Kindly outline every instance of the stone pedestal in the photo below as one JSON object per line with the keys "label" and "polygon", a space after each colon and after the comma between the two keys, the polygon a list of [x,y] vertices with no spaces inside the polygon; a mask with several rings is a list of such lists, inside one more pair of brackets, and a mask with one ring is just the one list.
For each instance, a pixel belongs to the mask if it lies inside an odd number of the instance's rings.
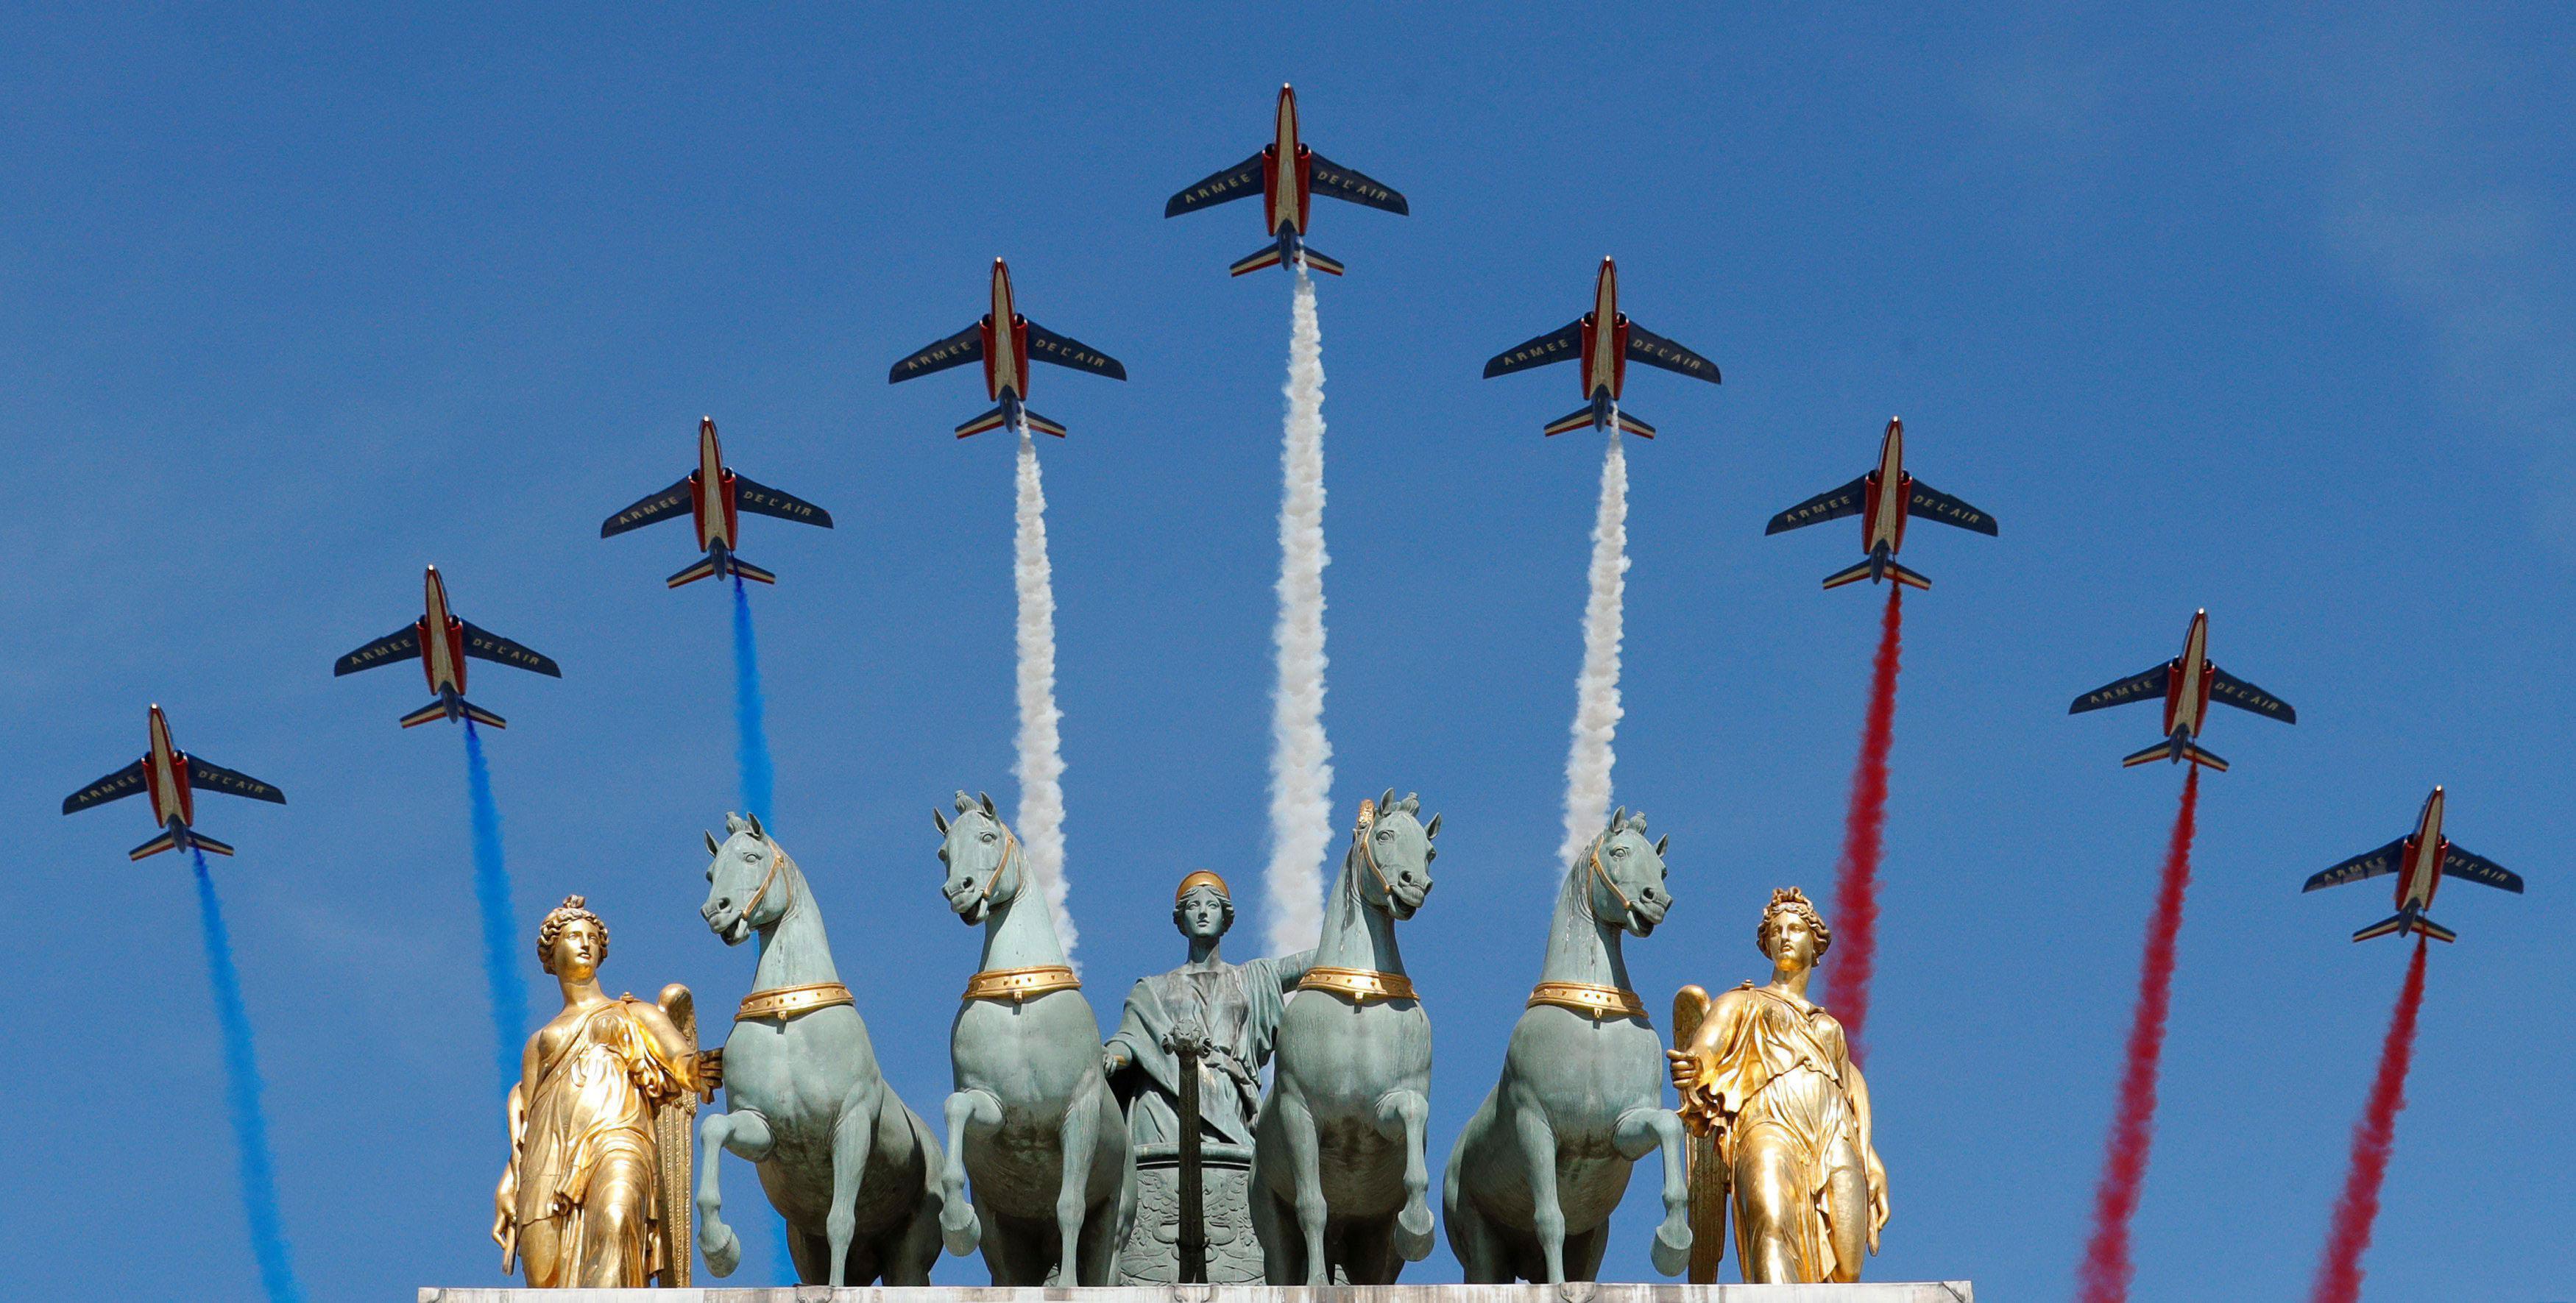
{"label": "stone pedestal", "polygon": [[1974,1303],[1968,1281],[1837,1285],[1638,1285],[1634,1284],[1504,1285],[1406,1285],[1320,1288],[1223,1285],[1195,1286],[1119,1286],[1074,1290],[1044,1288],[878,1287],[834,1289],[818,1286],[725,1289],[531,1291],[511,1288],[419,1289],[417,1303],[1070,1303],[1388,1303]]}
{"label": "stone pedestal", "polygon": [[[1208,1281],[1212,1284],[1260,1284],[1264,1270],[1262,1250],[1249,1216],[1251,1149],[1207,1142],[1202,1147],[1203,1210],[1206,1225]],[[1179,1163],[1178,1145],[1149,1145],[1136,1149],[1138,1211],[1119,1260],[1120,1285],[1170,1285],[1178,1279]]]}

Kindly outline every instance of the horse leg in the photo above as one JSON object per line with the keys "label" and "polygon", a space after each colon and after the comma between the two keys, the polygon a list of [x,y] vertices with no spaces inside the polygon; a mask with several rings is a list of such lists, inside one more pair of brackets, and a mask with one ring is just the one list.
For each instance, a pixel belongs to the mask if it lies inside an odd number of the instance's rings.
{"label": "horse leg", "polygon": [[[1275,1097],[1280,1119],[1280,1131],[1294,1192],[1294,1208],[1302,1251],[1303,1285],[1318,1286],[1329,1284],[1329,1265],[1324,1246],[1327,1206],[1321,1186],[1319,1140],[1315,1120],[1303,1100],[1282,1094]],[[1270,1283],[1299,1283],[1274,1280]]]}
{"label": "horse leg", "polygon": [[856,1226],[855,1204],[873,1145],[878,1117],[874,1101],[846,1099],[833,1128],[831,1194],[824,1225],[828,1244],[828,1284],[836,1288],[844,1284],[849,1253]]}
{"label": "horse leg", "polygon": [[1427,1128],[1428,1104],[1419,1092],[1398,1089],[1378,1100],[1376,1126],[1382,1136],[1402,1142],[1404,1157],[1403,1181],[1407,1199],[1398,1216],[1393,1239],[1394,1246],[1404,1261],[1422,1261],[1433,1248],[1433,1218],[1428,1205]]}
{"label": "horse leg", "polygon": [[1659,1107],[1643,1107],[1624,1112],[1615,1125],[1613,1143],[1620,1156],[1634,1162],[1650,1150],[1660,1149],[1663,1178],[1661,1193],[1666,1215],[1655,1236],[1650,1255],[1657,1272],[1677,1276],[1687,1267],[1693,1240],[1690,1216],[1685,1130],[1676,1112]]}
{"label": "horse leg", "polygon": [[[1462,1193],[1461,1176],[1469,1146],[1463,1136],[1444,1171],[1442,1215],[1449,1244],[1462,1269],[1463,1284],[1496,1284],[1513,1283],[1508,1257],[1499,1239],[1498,1228]],[[1479,1120],[1490,1121],[1490,1104],[1487,1111],[1479,1114]]]}
{"label": "horse leg", "polygon": [[713,1276],[728,1277],[739,1264],[741,1247],[737,1234],[722,1221],[719,1176],[719,1156],[727,1150],[756,1164],[770,1156],[775,1146],[774,1136],[766,1119],[755,1111],[740,1110],[711,1115],[700,1123],[699,1185],[694,1195],[698,1245]]}
{"label": "horse leg", "polygon": [[943,1203],[939,1183],[945,1166],[935,1140],[921,1120],[904,1107],[904,1124],[910,1129],[923,1169],[923,1178],[906,1219],[883,1235],[879,1255],[884,1284],[891,1286],[921,1286],[929,1284],[929,1273],[941,1250],[939,1218]]}
{"label": "horse leg", "polygon": [[939,1180],[943,1204],[939,1220],[945,1246],[949,1253],[962,1256],[974,1250],[983,1232],[975,1209],[967,1196],[964,1151],[970,1125],[989,1131],[1000,1126],[1003,1117],[999,1099],[989,1092],[977,1088],[954,1091],[945,1101],[944,1109],[947,1126],[947,1144]]}
{"label": "horse leg", "polygon": [[1099,1096],[1106,1082],[1094,1072],[1077,1087],[1059,1128],[1060,1183],[1054,1209],[1059,1245],[1059,1282],[1064,1285],[1104,1285],[1107,1280],[1089,1278],[1081,1252],[1082,1230],[1092,1203],[1090,1176],[1101,1132]]}
{"label": "horse leg", "polygon": [[1565,1219],[1557,1184],[1557,1143],[1552,1127],[1543,1110],[1526,1101],[1512,1111],[1512,1140],[1532,1197],[1534,1232],[1547,1284],[1563,1284],[1567,1279],[1564,1268]]}

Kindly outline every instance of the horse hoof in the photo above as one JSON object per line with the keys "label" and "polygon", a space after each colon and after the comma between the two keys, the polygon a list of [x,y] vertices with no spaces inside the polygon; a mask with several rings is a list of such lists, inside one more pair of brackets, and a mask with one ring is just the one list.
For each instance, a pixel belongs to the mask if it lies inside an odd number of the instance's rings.
{"label": "horse hoof", "polygon": [[1399,1214],[1393,1238],[1394,1244],[1404,1261],[1419,1262],[1428,1257],[1433,1247],[1433,1218],[1427,1207],[1407,1209]]}
{"label": "horse hoof", "polygon": [[1660,1228],[1654,1239],[1651,1251],[1651,1263],[1659,1273],[1667,1276],[1680,1275],[1688,1265],[1693,1239],[1692,1231],[1686,1226]]}
{"label": "horse hoof", "polygon": [[943,1210],[940,1220],[944,1247],[950,1255],[963,1256],[975,1251],[980,1242],[980,1223],[970,1205],[965,1208]]}
{"label": "horse hoof", "polygon": [[719,1278],[730,1276],[739,1265],[741,1246],[737,1235],[729,1226],[719,1223],[701,1223],[699,1245],[711,1274]]}

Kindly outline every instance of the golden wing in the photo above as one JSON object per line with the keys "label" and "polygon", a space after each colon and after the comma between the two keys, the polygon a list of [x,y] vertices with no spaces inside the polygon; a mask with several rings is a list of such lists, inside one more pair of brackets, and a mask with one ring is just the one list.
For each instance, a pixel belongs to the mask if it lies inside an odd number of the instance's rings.
{"label": "golden wing", "polygon": [[[1692,1236],[1688,1280],[1694,1284],[1715,1284],[1725,1248],[1730,1176],[1717,1154],[1714,1136],[1694,1130],[1687,1135],[1688,1183]],[[1695,984],[1679,989],[1673,1003],[1674,1048],[1686,1048],[1694,1041],[1712,1002],[1707,992]]]}
{"label": "golden wing", "polygon": [[[694,1247],[692,1162],[696,1111],[703,1098],[693,1089],[656,1107],[653,1118],[659,1173],[659,1221],[665,1241],[663,1262],[655,1277],[662,1288],[687,1288],[691,1283]],[[693,995],[686,986],[674,983],[664,988],[657,1002],[694,1052],[699,1042]]]}

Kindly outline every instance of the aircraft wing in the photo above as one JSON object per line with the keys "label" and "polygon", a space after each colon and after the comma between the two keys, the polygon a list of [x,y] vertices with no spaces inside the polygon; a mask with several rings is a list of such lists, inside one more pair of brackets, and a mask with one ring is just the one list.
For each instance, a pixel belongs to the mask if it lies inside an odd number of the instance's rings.
{"label": "aircraft wing", "polygon": [[1999,534],[1993,517],[1953,497],[1939,492],[1917,480],[1913,484],[1908,506],[1908,514],[1991,536]]}
{"label": "aircraft wing", "polygon": [[600,531],[602,539],[619,534],[691,509],[689,488],[690,477],[684,476],[681,480],[622,509],[604,521]]}
{"label": "aircraft wing", "polygon": [[1580,353],[1583,321],[1579,319],[1558,330],[1542,335],[1497,355],[1486,364],[1482,377],[1490,378],[1548,364],[1575,359]]}
{"label": "aircraft wing", "polygon": [[1100,351],[1050,331],[1031,321],[1026,323],[1031,359],[1073,369],[1082,370],[1120,380],[1127,379],[1124,365]]}
{"label": "aircraft wing", "polygon": [[1860,513],[1863,509],[1863,498],[1868,476],[1863,476],[1788,508],[1771,519],[1764,532],[1769,535]]}
{"label": "aircraft wing", "polygon": [[2258,713],[2285,723],[2295,723],[2295,711],[2289,704],[2257,687],[2212,666],[2210,695],[2212,699],[2254,713]]}
{"label": "aircraft wing", "polygon": [[274,786],[252,777],[210,763],[191,755],[187,760],[190,785],[196,790],[217,792],[280,804],[286,803],[282,792]]}
{"label": "aircraft wing", "polygon": [[734,476],[736,505],[739,510],[830,528],[834,525],[829,512],[786,493],[757,483],[736,472]]}
{"label": "aircraft wing", "polygon": [[1628,359],[1716,383],[1720,382],[1719,370],[1716,365],[1688,348],[1645,329],[1631,320],[1628,324],[1626,355]]}
{"label": "aircraft wing", "polygon": [[464,655],[510,665],[553,677],[561,677],[560,668],[551,659],[511,640],[498,636],[469,622],[462,621]]}
{"label": "aircraft wing", "polygon": [[2385,845],[2337,864],[2312,876],[2302,888],[2303,893],[2394,873],[2399,869],[2405,842],[2404,837]]}
{"label": "aircraft wing", "polygon": [[2070,714],[2124,704],[2164,694],[2168,688],[2172,662],[2167,662],[2135,675],[2110,683],[2078,697],[2070,706]]}
{"label": "aircraft wing", "polygon": [[1402,215],[1410,214],[1405,196],[1360,173],[1331,161],[1309,150],[1309,167],[1310,192]]}
{"label": "aircraft wing", "polygon": [[889,383],[895,383],[983,359],[983,322],[979,321],[956,334],[928,345],[894,364],[889,373]]}
{"label": "aircraft wing", "polygon": [[2468,852],[2454,844],[2448,847],[2441,868],[2445,876],[2459,878],[2518,894],[2524,891],[2523,879],[2486,858]]}
{"label": "aircraft wing", "polygon": [[1262,193],[1262,167],[1267,151],[1257,151],[1239,164],[1220,171],[1176,193],[1167,201],[1166,218]]}
{"label": "aircraft wing", "polygon": [[334,674],[338,676],[377,666],[418,657],[421,653],[418,637],[418,628],[416,622],[361,647],[342,657],[335,663]]}
{"label": "aircraft wing", "polygon": [[145,791],[144,761],[138,760],[85,786],[79,791],[65,798],[61,810],[67,814]]}

